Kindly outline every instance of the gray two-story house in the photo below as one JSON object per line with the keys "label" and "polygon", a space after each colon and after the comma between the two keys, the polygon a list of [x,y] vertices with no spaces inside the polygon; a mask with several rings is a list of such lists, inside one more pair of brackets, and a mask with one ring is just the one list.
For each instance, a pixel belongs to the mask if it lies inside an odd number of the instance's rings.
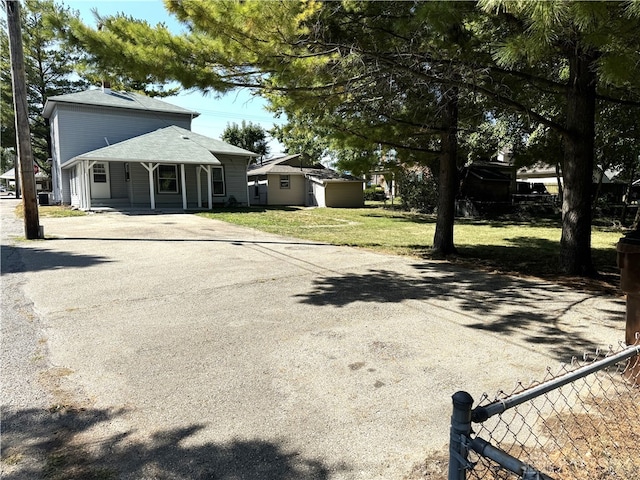
{"label": "gray two-story house", "polygon": [[46,101],[43,114],[50,121],[53,150],[52,155],[52,188],[55,201],[84,209],[100,206],[119,208],[211,208],[216,204],[232,203],[242,205],[249,205],[246,170],[250,160],[258,155],[215,139],[191,132],[191,123],[198,113],[146,96],[129,92],[115,92],[106,87],[72,94],[51,97]]}

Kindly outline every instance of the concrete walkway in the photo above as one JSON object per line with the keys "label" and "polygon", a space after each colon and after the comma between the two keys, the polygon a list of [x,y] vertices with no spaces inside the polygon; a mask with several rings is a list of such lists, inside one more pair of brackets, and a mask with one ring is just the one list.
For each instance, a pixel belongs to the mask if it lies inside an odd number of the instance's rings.
{"label": "concrete walkway", "polygon": [[[42,341],[48,347],[48,387],[61,409],[74,417],[66,443],[91,468],[104,468],[116,478],[335,479],[402,479],[430,453],[447,445],[452,393],[466,389],[477,401],[483,393],[512,388],[516,381],[542,377],[546,367],[624,339],[624,300],[583,294],[554,284],[468,271],[443,262],[430,262],[285,238],[186,214],[136,215],[107,213],[71,218],[41,218],[48,241],[3,241],[3,254],[20,255],[20,273],[3,270],[3,276],[24,275],[23,289],[43,327]],[[10,215],[3,199],[3,216]]]}

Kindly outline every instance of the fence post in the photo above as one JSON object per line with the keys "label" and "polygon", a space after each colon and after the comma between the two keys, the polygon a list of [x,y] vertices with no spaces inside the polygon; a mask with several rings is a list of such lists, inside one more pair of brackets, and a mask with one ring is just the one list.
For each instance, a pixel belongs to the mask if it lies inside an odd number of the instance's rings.
{"label": "fence post", "polygon": [[449,459],[448,480],[466,480],[466,470],[471,466],[467,459],[468,447],[467,440],[471,432],[471,419],[473,399],[469,393],[462,391],[458,391],[452,396],[453,404],[453,410],[451,419]]}
{"label": "fence post", "polygon": [[[637,336],[640,331],[640,224],[637,229],[628,233],[624,237],[620,239],[617,245],[617,263],[620,270],[620,282],[621,290],[627,295],[626,304],[626,327],[625,338],[627,345],[635,345],[639,342]],[[630,359],[627,369],[624,376],[633,384],[640,385],[640,355]]]}

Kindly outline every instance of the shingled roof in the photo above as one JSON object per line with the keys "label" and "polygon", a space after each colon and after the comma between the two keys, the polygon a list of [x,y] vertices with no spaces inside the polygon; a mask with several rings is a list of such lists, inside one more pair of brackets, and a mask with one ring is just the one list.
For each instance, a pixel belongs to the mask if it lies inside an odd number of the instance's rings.
{"label": "shingled roof", "polygon": [[208,164],[217,165],[221,164],[215,155],[229,155],[245,157],[255,157],[259,155],[219,140],[204,136],[176,126],[169,126],[155,131],[76,156],[64,164],[65,168],[83,160],[90,160],[116,162],[132,162],[130,161],[161,163]]}
{"label": "shingled roof", "polygon": [[148,111],[189,115],[194,118],[200,115],[198,112],[193,111],[150,97],[131,92],[121,92],[104,89],[93,89],[70,94],[49,97],[46,102],[43,111],[43,116],[48,119],[53,111],[55,104],[87,105]]}
{"label": "shingled roof", "polygon": [[271,174],[290,175],[301,175],[318,180],[324,183],[335,182],[362,182],[362,179],[346,174],[341,173],[326,167],[321,164],[308,161],[304,161],[300,154],[294,154],[265,161],[261,164],[250,165],[248,171],[248,177]]}

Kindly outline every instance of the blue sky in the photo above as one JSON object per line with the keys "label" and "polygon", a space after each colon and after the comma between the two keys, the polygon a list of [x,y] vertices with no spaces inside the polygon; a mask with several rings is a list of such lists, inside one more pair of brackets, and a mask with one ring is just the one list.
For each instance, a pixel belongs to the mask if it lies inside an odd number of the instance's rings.
{"label": "blue sky", "polygon": [[[219,138],[227,125],[233,122],[240,124],[243,120],[261,125],[264,129],[270,129],[274,123],[282,124],[283,120],[274,118],[272,114],[264,109],[266,101],[260,97],[252,96],[248,90],[240,89],[226,94],[219,98],[215,95],[205,96],[198,92],[185,92],[178,96],[162,99],[167,102],[202,113],[193,121],[192,128],[195,132],[215,138]],[[105,16],[123,13],[136,18],[143,19],[153,25],[163,21],[172,31],[179,32],[182,26],[165,9],[162,0],[110,0],[102,1],[80,0],[60,0],[65,5],[79,12],[84,22],[90,25],[95,25],[94,17],[92,13],[94,9],[101,15]],[[282,152],[283,148],[277,141],[273,140],[270,144],[272,154]]]}

